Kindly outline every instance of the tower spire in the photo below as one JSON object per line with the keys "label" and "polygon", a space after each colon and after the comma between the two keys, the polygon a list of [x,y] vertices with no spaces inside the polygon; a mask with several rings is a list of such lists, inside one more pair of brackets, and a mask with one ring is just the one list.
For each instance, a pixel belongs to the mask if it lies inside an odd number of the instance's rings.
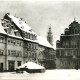
{"label": "tower spire", "polygon": [[49,32],[51,32],[51,23],[49,26]]}
{"label": "tower spire", "polygon": [[74,21],[76,21],[76,18],[74,16]]}
{"label": "tower spire", "polygon": [[53,45],[53,37],[51,29],[51,23],[49,26],[49,29],[47,37],[48,42],[52,45]]}

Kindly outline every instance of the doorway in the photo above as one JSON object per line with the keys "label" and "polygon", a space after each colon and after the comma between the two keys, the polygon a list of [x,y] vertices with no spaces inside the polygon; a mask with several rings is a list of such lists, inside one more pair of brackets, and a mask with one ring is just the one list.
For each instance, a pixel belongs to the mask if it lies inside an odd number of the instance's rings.
{"label": "doorway", "polygon": [[3,71],[3,63],[0,63],[0,71]]}
{"label": "doorway", "polygon": [[15,61],[8,61],[8,67],[9,71],[14,71],[15,69]]}

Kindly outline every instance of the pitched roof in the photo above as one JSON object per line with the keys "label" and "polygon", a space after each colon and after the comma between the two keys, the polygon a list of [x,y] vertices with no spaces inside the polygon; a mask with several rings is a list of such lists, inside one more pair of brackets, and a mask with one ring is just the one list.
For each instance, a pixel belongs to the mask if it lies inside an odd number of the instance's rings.
{"label": "pitched roof", "polygon": [[[10,19],[11,17],[11,19],[17,26],[18,27],[22,30],[29,33],[36,34],[37,36],[37,40],[32,40],[24,38],[24,40],[33,41],[31,42],[36,42],[43,46],[53,48],[53,47],[44,37],[40,36],[32,31],[30,31],[31,29],[27,24],[20,19],[13,16],[9,14],[7,14]],[[16,37],[18,36],[8,34],[4,31],[4,27],[1,25],[1,21],[0,23],[0,31],[1,29],[0,33],[3,33],[8,35],[9,36]],[[20,38],[22,39],[22,37],[17,37]]]}
{"label": "pitched roof", "polygon": [[20,19],[13,16],[9,14],[7,14],[9,18],[11,18],[12,21],[22,30],[29,33],[35,34],[36,33],[32,31],[32,30],[29,26],[29,25],[24,22]]}
{"label": "pitched roof", "polygon": [[37,36],[37,39],[39,44],[44,46],[47,47],[53,48],[49,42],[43,37],[41,36]]}

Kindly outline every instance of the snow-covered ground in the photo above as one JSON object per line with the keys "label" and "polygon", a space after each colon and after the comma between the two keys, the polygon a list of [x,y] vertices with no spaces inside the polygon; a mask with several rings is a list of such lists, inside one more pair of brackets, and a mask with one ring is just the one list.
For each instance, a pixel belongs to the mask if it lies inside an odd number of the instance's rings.
{"label": "snow-covered ground", "polygon": [[13,80],[11,79],[24,80],[22,79],[27,80],[80,80],[80,70],[46,70],[46,72],[44,73],[28,73],[24,72],[22,75],[22,73],[10,72],[6,72],[0,73],[0,80],[6,79],[10,80],[8,79]]}

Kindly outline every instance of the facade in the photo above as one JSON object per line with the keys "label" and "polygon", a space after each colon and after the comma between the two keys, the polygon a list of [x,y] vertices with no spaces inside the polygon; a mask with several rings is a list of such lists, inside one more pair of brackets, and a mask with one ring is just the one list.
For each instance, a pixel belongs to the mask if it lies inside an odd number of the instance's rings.
{"label": "facade", "polygon": [[79,69],[80,67],[80,24],[74,20],[69,26],[69,28],[66,28],[63,35],[62,33],[60,37],[60,42],[59,39],[56,43],[57,50],[56,51],[57,60],[56,61],[56,68],[59,69]]}
{"label": "facade", "polygon": [[[54,57],[52,59],[51,57],[48,59],[54,61],[54,59],[55,53],[46,53],[44,54],[44,50],[46,50],[46,48],[47,48],[54,51],[53,47],[49,44],[47,40],[42,37],[38,35],[34,32],[33,31],[26,23],[27,22],[23,22],[21,17],[21,19],[20,19],[11,15],[10,13],[7,13],[3,18],[2,20],[1,18],[0,31],[1,29],[0,34],[0,71],[8,70],[11,71],[16,70],[16,67],[20,66],[20,65],[25,63],[29,61],[32,61],[44,66],[45,68],[46,66],[44,65],[49,65],[45,62],[46,58],[44,55],[48,54],[50,55],[50,54]],[[40,62],[43,60],[44,60],[44,63]],[[42,56],[41,54],[39,53],[42,53]],[[43,44],[42,42],[43,40]],[[41,55],[41,57],[39,56]]]}
{"label": "facade", "polygon": [[[56,56],[55,53],[56,55],[55,50],[45,47],[40,45],[39,48],[39,49],[38,62],[47,69],[55,69],[56,68],[55,59]],[[53,55],[54,52],[54,57]]]}

